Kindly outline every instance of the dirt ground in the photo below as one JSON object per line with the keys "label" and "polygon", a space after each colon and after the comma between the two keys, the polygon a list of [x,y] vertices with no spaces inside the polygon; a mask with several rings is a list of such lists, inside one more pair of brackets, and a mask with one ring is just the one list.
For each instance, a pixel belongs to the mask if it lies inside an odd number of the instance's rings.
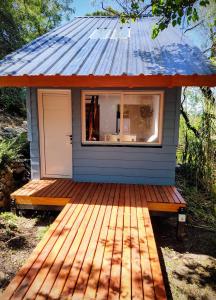
{"label": "dirt ground", "polygon": [[54,220],[57,214],[55,213],[35,213],[28,213],[27,217],[17,217],[11,213],[6,213],[0,214],[0,294],[6,287],[29,256],[44,234],[48,228],[48,227]]}
{"label": "dirt ground", "polygon": [[183,242],[176,239],[176,218],[153,217],[152,222],[163,271],[168,299],[179,300],[216,300],[216,232],[210,231],[189,226],[186,227],[186,231],[187,235]]}
{"label": "dirt ground", "polygon": [[[152,217],[152,221],[164,276],[168,299],[179,300],[212,300],[216,299],[216,233],[187,226],[187,237],[182,243],[176,239],[176,218]],[[34,214],[30,213],[25,217],[14,217],[7,213],[6,216],[0,214],[0,294],[6,287],[19,269],[23,264],[57,215],[57,213],[39,213],[34,212]]]}

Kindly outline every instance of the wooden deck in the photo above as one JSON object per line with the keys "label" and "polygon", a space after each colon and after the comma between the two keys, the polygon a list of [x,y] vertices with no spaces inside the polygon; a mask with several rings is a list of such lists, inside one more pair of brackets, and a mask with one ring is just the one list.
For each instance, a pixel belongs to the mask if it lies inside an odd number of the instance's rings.
{"label": "wooden deck", "polygon": [[[49,179],[44,180],[33,180],[18,190],[14,192],[11,196],[16,202],[17,205],[23,208],[24,207],[45,206],[63,206],[69,202],[72,195],[73,195],[74,189],[77,185],[81,184],[83,186],[84,190],[88,184],[84,183],[75,183],[74,181],[67,179]],[[140,191],[144,190],[142,201],[145,201],[150,211],[163,212],[177,212],[180,207],[185,207],[186,203],[180,194],[174,186],[159,186],[141,185],[137,185],[137,187]],[[107,184],[104,184],[106,189]]]}
{"label": "wooden deck", "polygon": [[[157,194],[157,201],[169,201],[174,192],[172,187],[163,189],[162,188],[133,185],[85,183],[76,183],[65,180],[51,181],[41,181],[43,188],[39,187],[36,181],[31,182],[19,191],[19,196],[16,200],[22,203],[31,195],[32,199],[41,199],[41,203],[47,198],[45,203],[55,195],[57,201],[66,201],[61,204],[67,203],[51,227],[25,264],[12,281],[6,290],[1,299],[73,299],[77,300],[82,299],[132,299],[159,300],[166,299],[165,290],[148,208],[147,200],[154,200]],[[180,197],[176,194],[176,200],[180,204]],[[156,192],[160,190],[160,196]]]}

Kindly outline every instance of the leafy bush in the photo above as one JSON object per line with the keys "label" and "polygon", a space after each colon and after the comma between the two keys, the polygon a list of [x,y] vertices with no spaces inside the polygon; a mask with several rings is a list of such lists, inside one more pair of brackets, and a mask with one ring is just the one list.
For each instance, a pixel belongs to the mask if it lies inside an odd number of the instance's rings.
{"label": "leafy bush", "polygon": [[25,105],[26,93],[26,89],[22,88],[0,88],[0,108],[5,112],[9,114],[15,115],[23,117],[26,117],[26,109]]}
{"label": "leafy bush", "polygon": [[6,222],[11,222],[16,223],[18,219],[18,217],[14,214],[10,212],[2,212],[0,215],[2,220],[4,220]]}
{"label": "leafy bush", "polygon": [[216,175],[216,113],[214,99],[205,97],[198,88],[187,88],[183,94],[183,107],[189,119],[190,128],[182,115],[180,122],[180,137],[179,141],[180,146],[177,155],[178,164],[181,164],[181,170],[184,171],[184,175],[190,184],[195,186],[196,188],[213,194],[215,193]]}
{"label": "leafy bush", "polygon": [[188,215],[190,215],[192,223],[196,225],[202,225],[207,226],[215,230],[216,228],[216,193],[209,193],[203,190],[198,189],[189,182],[185,176],[185,170],[180,169],[177,173],[177,186],[181,191],[187,202]]}
{"label": "leafy bush", "polygon": [[13,161],[19,159],[24,156],[24,154],[28,155],[29,158],[29,146],[27,141],[27,137],[26,133],[21,133],[17,138],[11,139],[5,139],[0,142],[0,167],[4,167],[4,166],[9,164]]}

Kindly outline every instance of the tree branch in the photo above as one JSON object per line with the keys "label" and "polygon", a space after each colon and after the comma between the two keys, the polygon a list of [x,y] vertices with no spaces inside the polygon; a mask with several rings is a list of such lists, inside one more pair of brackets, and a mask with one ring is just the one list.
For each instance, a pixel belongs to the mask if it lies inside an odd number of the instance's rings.
{"label": "tree branch", "polygon": [[201,21],[195,25],[185,30],[184,33],[188,32],[188,31],[192,30],[197,27],[204,23],[203,19],[202,21]]}
{"label": "tree branch", "polygon": [[200,87],[200,89],[204,97],[210,101],[211,101],[212,104],[215,104],[216,102],[216,100],[212,91],[210,87]]}
{"label": "tree branch", "polygon": [[185,95],[186,89],[187,88],[184,88],[183,93],[183,100],[180,107],[180,112],[183,117],[185,121],[185,123],[188,129],[192,131],[197,138],[201,137],[200,136],[200,135],[199,131],[196,128],[191,125],[189,118],[186,112],[185,110],[184,112],[183,104],[186,99],[186,93]]}
{"label": "tree branch", "polygon": [[202,52],[205,53],[211,50],[213,48],[211,47],[207,48],[207,49]]}
{"label": "tree branch", "polygon": [[186,124],[187,128],[192,131],[197,138],[200,138],[200,134],[196,128],[191,125],[189,118],[187,114],[184,110],[182,105],[181,104],[180,111],[180,112],[184,119]]}

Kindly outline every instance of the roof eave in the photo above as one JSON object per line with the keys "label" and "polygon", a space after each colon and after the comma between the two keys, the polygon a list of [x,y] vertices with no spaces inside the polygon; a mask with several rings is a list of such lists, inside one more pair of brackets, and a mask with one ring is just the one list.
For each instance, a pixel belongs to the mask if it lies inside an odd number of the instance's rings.
{"label": "roof eave", "polygon": [[52,75],[44,76],[46,75],[30,76],[26,75],[20,76],[0,76],[0,87],[62,87],[66,88],[77,87],[89,87],[93,88],[100,87],[127,87],[131,88],[150,87],[168,87],[193,86],[207,86],[212,87],[216,86],[216,73],[211,75],[148,75],[128,76],[130,75],[112,76],[108,75],[102,76],[95,76],[91,75],[87,76],[73,75],[68,76],[56,75]]}

